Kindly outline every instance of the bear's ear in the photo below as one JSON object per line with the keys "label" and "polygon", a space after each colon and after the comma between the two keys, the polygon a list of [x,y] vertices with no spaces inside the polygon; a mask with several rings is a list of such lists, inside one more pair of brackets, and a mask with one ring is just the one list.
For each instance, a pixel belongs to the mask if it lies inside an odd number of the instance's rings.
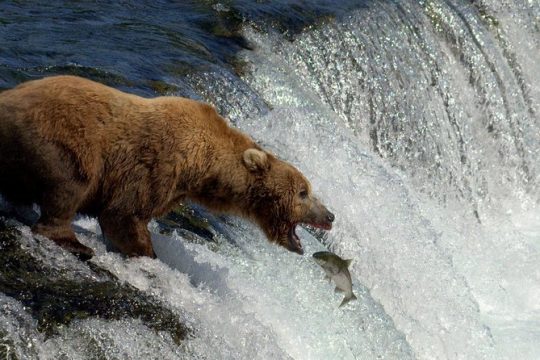
{"label": "bear's ear", "polygon": [[268,169],[270,164],[269,163],[268,158],[266,153],[260,150],[253,148],[251,148],[244,151],[243,156],[243,160],[244,164],[248,170],[253,171],[264,171]]}

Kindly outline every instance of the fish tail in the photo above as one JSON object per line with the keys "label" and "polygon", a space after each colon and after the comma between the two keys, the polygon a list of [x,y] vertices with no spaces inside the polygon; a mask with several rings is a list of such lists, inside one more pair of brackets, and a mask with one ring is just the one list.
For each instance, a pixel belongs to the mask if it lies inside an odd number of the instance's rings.
{"label": "fish tail", "polygon": [[348,303],[348,302],[352,300],[356,300],[357,298],[354,293],[351,292],[350,296],[346,296],[343,300],[339,307],[341,307]]}

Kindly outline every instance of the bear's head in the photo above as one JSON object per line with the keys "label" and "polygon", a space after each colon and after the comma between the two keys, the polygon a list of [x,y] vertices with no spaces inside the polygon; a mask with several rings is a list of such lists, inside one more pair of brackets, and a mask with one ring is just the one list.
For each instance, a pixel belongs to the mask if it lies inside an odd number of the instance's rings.
{"label": "bear's head", "polygon": [[269,240],[299,254],[303,254],[302,244],[295,231],[296,226],[301,223],[328,230],[331,229],[334,216],[312,193],[310,183],[295,167],[259,149],[251,148],[244,151],[243,156],[243,163],[249,172],[251,179],[246,199],[248,203],[247,215],[256,221],[265,233]]}

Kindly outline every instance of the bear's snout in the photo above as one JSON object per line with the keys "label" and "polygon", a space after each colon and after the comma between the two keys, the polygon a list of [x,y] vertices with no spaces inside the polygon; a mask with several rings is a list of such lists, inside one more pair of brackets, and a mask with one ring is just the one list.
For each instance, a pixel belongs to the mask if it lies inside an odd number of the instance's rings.
{"label": "bear's snout", "polygon": [[335,215],[329,211],[327,209],[327,213],[326,218],[328,222],[332,223],[335,219]]}
{"label": "bear's snout", "polygon": [[316,198],[312,198],[312,203],[308,212],[305,217],[301,222],[308,224],[315,227],[320,228],[327,230],[331,229],[333,221],[335,220],[335,215],[331,212]]}

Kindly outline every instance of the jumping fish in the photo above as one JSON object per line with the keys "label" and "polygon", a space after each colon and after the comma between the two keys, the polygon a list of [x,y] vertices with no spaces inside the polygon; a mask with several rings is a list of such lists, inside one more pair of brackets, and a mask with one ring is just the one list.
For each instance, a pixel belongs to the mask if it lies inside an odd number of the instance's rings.
{"label": "jumping fish", "polygon": [[352,283],[351,276],[348,269],[353,259],[344,260],[332,252],[323,251],[314,253],[313,257],[318,264],[326,271],[326,277],[329,281],[333,280],[336,285],[335,292],[345,292],[345,297],[340,305],[340,307],[357,298],[352,291]]}

